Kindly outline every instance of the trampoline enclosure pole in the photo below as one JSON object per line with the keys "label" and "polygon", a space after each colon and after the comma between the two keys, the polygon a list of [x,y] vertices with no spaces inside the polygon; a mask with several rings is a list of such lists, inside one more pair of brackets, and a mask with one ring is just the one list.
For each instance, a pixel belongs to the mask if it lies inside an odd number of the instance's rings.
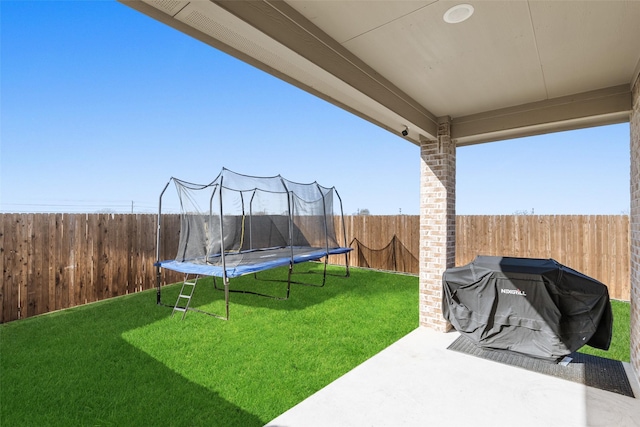
{"label": "trampoline enclosure pole", "polygon": [[323,278],[322,285],[324,286],[326,279],[326,274],[329,255],[328,227],[327,219],[327,215],[326,202],[325,196],[319,184],[316,181],[316,186],[321,195],[323,208],[324,227],[325,245],[325,254],[324,261],[325,259],[324,265]]}
{"label": "trampoline enclosure pole", "polygon": [[256,194],[257,189],[254,189],[249,203],[249,250],[253,249],[252,231],[253,227],[253,201]]}
{"label": "trampoline enclosure pole", "polygon": [[157,222],[156,239],[156,302],[158,305],[161,304],[161,284],[160,261],[160,245],[162,229],[161,230],[162,220],[161,218],[162,214],[162,198],[164,193],[168,187],[173,177],[167,183],[163,189],[159,197],[159,202]]}
{"label": "trampoline enclosure pole", "polygon": [[293,216],[292,207],[293,199],[292,201],[293,196],[293,192],[289,191],[282,177],[280,177],[281,182],[287,195],[288,213],[289,238],[290,256],[290,273],[293,268],[294,259],[293,242]]}
{"label": "trampoline enclosure pole", "polygon": [[[344,217],[342,202],[341,198],[334,186],[333,190],[335,194],[338,198],[340,207],[340,213],[342,225],[344,242],[344,247],[348,247]],[[346,277],[350,277],[349,266],[349,252],[345,252]]]}
{"label": "trampoline enclosure pole", "polygon": [[323,211],[325,239],[325,248],[327,255],[327,259],[329,255],[328,227],[327,218],[326,200],[323,192],[320,187],[320,185],[316,183],[316,186],[319,192],[322,199]]}
{"label": "trampoline enclosure pole", "polygon": [[225,296],[226,316],[226,320],[230,319],[229,318],[229,280],[227,276],[226,267],[225,255],[224,238],[223,215],[223,181],[224,177],[221,176],[220,180],[219,191],[219,200],[220,218],[219,216],[220,232],[221,258],[222,264],[222,277],[224,286]]}
{"label": "trampoline enclosure pole", "polygon": [[210,235],[212,232],[211,228],[213,227],[212,221],[213,217],[213,203],[218,187],[214,186],[209,202],[209,217],[208,221],[210,233],[209,230],[205,236],[206,240],[206,246],[207,248],[205,256],[205,263],[209,263],[210,252],[213,247],[211,240],[212,240]]}

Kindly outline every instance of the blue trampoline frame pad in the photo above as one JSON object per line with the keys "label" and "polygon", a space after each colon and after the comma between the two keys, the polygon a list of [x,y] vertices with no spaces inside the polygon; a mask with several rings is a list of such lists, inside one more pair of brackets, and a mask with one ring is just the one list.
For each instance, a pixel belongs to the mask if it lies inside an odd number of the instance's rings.
{"label": "blue trampoline frame pad", "polygon": [[[350,252],[352,248],[345,247],[329,248],[305,247],[279,247],[274,248],[225,253],[226,277],[232,278],[289,265],[292,259],[294,264],[318,260],[329,255],[338,255]],[[172,260],[159,261],[153,265],[184,273],[210,276],[223,277],[222,258],[219,253],[208,257],[182,261]]]}

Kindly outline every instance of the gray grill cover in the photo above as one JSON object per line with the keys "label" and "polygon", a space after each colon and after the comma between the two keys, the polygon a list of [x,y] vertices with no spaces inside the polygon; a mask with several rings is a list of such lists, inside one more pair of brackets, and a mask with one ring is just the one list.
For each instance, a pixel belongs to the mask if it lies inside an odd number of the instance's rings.
{"label": "gray grill cover", "polygon": [[560,264],[554,260],[478,256],[473,262],[464,266],[447,269],[443,276],[443,315],[461,333],[476,343],[478,347],[513,351],[535,357],[551,360],[556,360],[571,353],[586,344],[592,347],[608,350],[612,333],[612,315],[607,286],[598,281]]}

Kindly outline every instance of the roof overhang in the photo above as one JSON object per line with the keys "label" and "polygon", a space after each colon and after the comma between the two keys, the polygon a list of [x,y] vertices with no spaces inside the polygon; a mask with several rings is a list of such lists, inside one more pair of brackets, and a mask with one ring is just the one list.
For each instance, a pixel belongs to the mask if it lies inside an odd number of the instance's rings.
{"label": "roof overhang", "polygon": [[439,119],[450,118],[452,137],[459,146],[628,121],[631,108],[631,86],[640,71],[640,2],[629,1],[559,2],[518,1],[514,2],[466,2],[474,5],[476,12],[467,22],[451,25],[442,20],[442,13],[457,2],[431,0],[383,2],[353,1],[319,1],[119,0],[136,10],[399,135],[407,127],[406,139],[416,144],[422,140],[436,138]]}

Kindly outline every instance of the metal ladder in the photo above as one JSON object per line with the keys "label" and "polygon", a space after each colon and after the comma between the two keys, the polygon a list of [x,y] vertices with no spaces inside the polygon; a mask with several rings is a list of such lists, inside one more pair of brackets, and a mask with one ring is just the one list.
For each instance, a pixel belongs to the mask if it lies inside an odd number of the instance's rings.
{"label": "metal ladder", "polygon": [[[199,277],[197,274],[194,279],[189,280],[189,274],[185,274],[185,279],[177,299],[173,310],[171,316],[177,311],[183,312],[181,320],[183,320],[189,307],[190,302],[196,286]],[[180,306],[180,301],[185,301],[184,306]]]}

